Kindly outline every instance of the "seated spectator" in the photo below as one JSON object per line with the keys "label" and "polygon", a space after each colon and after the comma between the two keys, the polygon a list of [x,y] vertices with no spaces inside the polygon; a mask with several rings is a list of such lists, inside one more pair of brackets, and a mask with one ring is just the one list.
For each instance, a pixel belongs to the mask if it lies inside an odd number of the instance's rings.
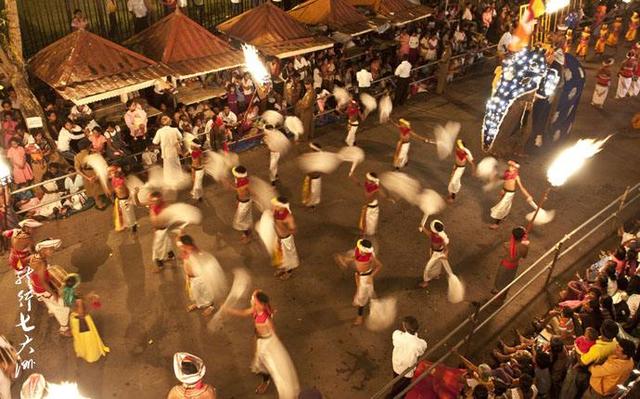
{"label": "seated spectator", "polygon": [[47,121],[48,129],[51,134],[53,139],[57,141],[58,133],[62,128],[64,124],[60,121],[55,110],[51,110],[46,112]]}
{"label": "seated spectator", "polygon": [[65,179],[59,178],[65,175],[61,168],[61,165],[55,162],[50,162],[47,167],[47,170],[42,177],[43,181],[47,181],[47,183],[42,185],[41,188],[43,192],[48,193],[64,192],[66,190],[65,185]]}
{"label": "seated spectator", "polygon": [[21,120],[22,118],[18,109],[14,108],[11,101],[9,100],[3,100],[2,103],[2,108],[3,114],[10,114],[13,120],[16,121]]}
{"label": "seated spectator", "polygon": [[74,105],[71,109],[68,117],[73,121],[78,123],[87,122],[92,119],[92,111],[88,105],[81,104],[83,105]]}
{"label": "seated spectator", "polygon": [[16,134],[16,129],[18,124],[13,117],[11,113],[4,112],[3,115],[2,125],[3,137],[3,146],[5,149],[9,147],[10,141]]}
{"label": "seated spectator", "polygon": [[238,119],[236,114],[232,111],[228,105],[225,105],[223,109],[218,115],[222,120],[224,124],[227,128],[235,128],[236,124],[238,123]]}
{"label": "seated spectator", "polygon": [[75,156],[75,152],[72,147],[72,142],[76,142],[80,140],[85,138],[85,135],[80,127],[73,122],[72,120],[68,119],[64,124],[59,133],[58,136],[57,142],[56,142],[58,150],[65,159],[69,160],[73,160]]}
{"label": "seated spectator", "polygon": [[526,374],[522,374],[518,379],[517,386],[511,388],[508,392],[511,399],[532,399],[537,397],[538,392],[538,388],[534,384],[533,379],[530,375]]}
{"label": "seated spectator", "polygon": [[574,343],[574,349],[578,355],[582,355],[588,352],[593,345],[595,345],[598,335],[597,331],[592,327],[587,327],[583,336],[577,337]]}
{"label": "seated spectator", "polygon": [[595,344],[589,348],[589,351],[580,356],[580,363],[584,365],[589,365],[601,363],[607,359],[615,350],[617,343],[615,339],[618,334],[619,328],[615,322],[611,320],[605,320],[602,324],[600,335]]}
{"label": "seated spectator", "polygon": [[631,341],[625,340],[621,340],[615,346],[613,353],[610,354],[602,364],[594,364],[589,367],[589,371],[591,374],[589,381],[589,388],[582,399],[596,399],[612,397],[618,390],[618,384],[624,383],[629,377],[634,367],[633,357],[636,351],[635,345]]}
{"label": "seated spectator", "polygon": [[75,210],[79,210],[83,209],[88,199],[87,195],[83,191],[84,183],[82,175],[76,172],[75,168],[72,167],[67,170],[67,174],[72,174],[66,177],[64,181],[64,185],[65,189],[69,194],[73,194],[69,199],[71,207]]}
{"label": "seated spectator", "polygon": [[126,124],[129,129],[130,134],[134,141],[144,138],[147,132],[147,122],[148,124],[147,114],[137,100],[134,99],[129,101],[127,105],[127,111],[125,114],[124,119]]}
{"label": "seated spectator", "polygon": [[71,27],[73,30],[77,30],[86,29],[88,25],[88,20],[84,17],[83,13],[80,9],[76,9],[74,12],[74,16],[71,22]]}
{"label": "seated spectator", "polygon": [[102,129],[98,126],[92,127],[91,133],[88,138],[91,143],[91,147],[90,152],[92,153],[105,154],[106,148],[108,144],[108,140],[106,138],[102,133]]}
{"label": "seated spectator", "polygon": [[10,146],[6,153],[6,157],[10,161],[12,168],[13,182],[19,186],[30,182],[33,178],[33,173],[31,167],[27,161],[26,151],[18,138],[12,138],[10,141]]}

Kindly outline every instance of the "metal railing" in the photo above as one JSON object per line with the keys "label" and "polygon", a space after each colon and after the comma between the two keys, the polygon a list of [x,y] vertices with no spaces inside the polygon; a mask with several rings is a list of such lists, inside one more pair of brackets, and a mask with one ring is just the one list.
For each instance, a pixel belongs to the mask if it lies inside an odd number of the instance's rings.
{"label": "metal railing", "polygon": [[[78,172],[73,172],[61,176],[36,183],[11,191],[9,195],[13,195],[32,190],[49,183],[75,176]],[[464,52],[460,54],[450,57],[448,61],[464,57],[476,54],[485,54],[496,49],[498,45],[491,45],[477,50]],[[444,62],[441,60],[426,63],[412,68],[411,72],[414,73],[426,68],[434,66]],[[26,213],[59,201],[59,199],[47,203],[39,204],[30,208],[18,211],[18,214]],[[379,85],[386,81],[394,79],[395,75],[389,75],[380,78],[372,82],[372,85]],[[314,115],[314,119],[329,114],[336,112],[338,108],[333,108]],[[430,79],[434,79],[437,75],[429,75],[429,76],[414,80],[411,84],[418,83]],[[247,138],[243,138],[227,143],[231,145],[247,140],[256,138],[256,136],[252,136]],[[128,154],[122,158],[134,158],[140,156],[143,152]],[[66,195],[60,199],[63,199],[71,197],[85,191],[83,190],[72,194]],[[481,59],[488,60],[494,58],[495,55],[485,56]],[[143,173],[148,169],[144,169],[136,173]],[[201,136],[205,135],[205,132],[198,135]],[[333,97],[332,93],[329,97]],[[186,157],[180,158],[185,159]]]}
{"label": "metal railing", "polygon": [[[637,183],[615,199],[591,217],[568,233],[524,270],[510,283],[486,302],[479,306],[456,327],[421,356],[416,365],[410,367],[389,382],[372,395],[372,399],[382,399],[395,383],[416,367],[419,362],[427,359],[438,351],[446,348],[449,350],[434,362],[408,386],[393,398],[400,399],[421,381],[428,376],[435,367],[442,363],[464,345],[469,344],[472,337],[490,322],[533,284],[541,282],[541,277],[547,272],[542,290],[544,290],[552,276],[557,262],[575,249],[578,245],[612,220],[618,219],[621,212],[640,198],[640,183]],[[520,282],[524,282],[524,284],[495,310],[479,323],[479,315],[507,294],[510,289]],[[607,212],[611,212],[593,227],[577,238],[575,242],[563,251],[563,246],[580,232],[605,215]],[[466,331],[463,337],[450,346],[451,340]],[[538,270],[534,270],[539,264],[545,264]],[[525,282],[525,277],[533,273]]]}

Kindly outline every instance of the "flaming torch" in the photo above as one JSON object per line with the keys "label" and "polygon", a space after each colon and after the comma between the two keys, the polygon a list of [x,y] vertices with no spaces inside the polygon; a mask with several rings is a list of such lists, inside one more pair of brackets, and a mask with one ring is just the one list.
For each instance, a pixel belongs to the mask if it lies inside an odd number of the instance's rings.
{"label": "flaming torch", "polygon": [[527,231],[531,231],[533,227],[534,222],[547,198],[552,187],[560,187],[585,164],[586,160],[592,157],[602,150],[603,146],[611,136],[608,136],[602,140],[590,139],[580,139],[571,147],[564,150],[556,157],[547,170],[547,180],[549,184],[543,195],[541,200],[537,205],[527,227]]}
{"label": "flaming torch", "polygon": [[[271,82],[270,74],[259,56],[256,48],[249,44],[243,44],[242,47],[246,68],[253,80],[257,90],[254,90],[248,103],[248,110],[250,110],[257,93],[261,93],[260,97],[264,97],[268,93]],[[243,122],[245,121],[249,113],[250,112],[245,112]]]}

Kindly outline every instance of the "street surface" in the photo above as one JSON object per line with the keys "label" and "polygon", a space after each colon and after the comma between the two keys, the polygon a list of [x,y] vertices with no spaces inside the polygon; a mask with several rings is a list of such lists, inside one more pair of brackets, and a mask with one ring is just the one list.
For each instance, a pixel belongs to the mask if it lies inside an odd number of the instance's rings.
{"label": "street surface", "polygon": [[[258,379],[248,369],[255,349],[251,319],[228,318],[221,332],[209,333],[202,314],[185,312],[188,304],[181,267],[169,267],[159,275],[151,272],[151,229],[144,209],[139,209],[140,227],[136,236],[112,231],[110,210],[103,212],[92,210],[65,220],[49,223],[37,233],[37,238],[61,237],[64,245],[51,262],[81,274],[83,291],[95,291],[102,296],[103,308],[92,314],[105,343],[111,350],[107,357],[92,365],[75,358],[71,340],[58,336],[56,322],[39,303],[34,310],[36,329],[33,333],[37,371],[53,382],[77,381],[83,394],[94,399],[116,398],[161,399],[176,382],[171,361],[175,351],[188,351],[203,358],[207,367],[206,380],[217,388],[219,398],[252,398]],[[276,310],[275,325],[295,364],[303,387],[316,387],[328,398],[368,398],[391,378],[391,330],[376,332],[350,326],[356,310],[351,305],[354,290],[353,275],[336,267],[331,255],[352,248],[358,235],[357,225],[363,193],[347,176],[347,165],[323,180],[323,200],[314,212],[300,206],[302,177],[295,163],[296,155],[308,151],[305,143],[297,145],[280,163],[280,193],[290,198],[299,230],[295,237],[302,264],[289,281],[275,280],[268,256],[258,239],[247,245],[240,244],[231,223],[235,207],[234,194],[207,180],[204,202],[198,205],[204,213],[204,224],[187,228],[201,249],[212,252],[228,272],[241,266],[251,273],[253,285],[267,291]],[[605,148],[562,188],[552,192],[545,208],[558,210],[556,220],[534,231],[529,259],[535,259],[566,233],[623,192],[626,186],[637,182],[640,139],[630,128],[631,114],[640,111],[640,98],[614,100],[612,90],[603,111],[589,107],[597,64],[586,63],[588,78],[572,137],[601,137],[616,132]],[[421,335],[432,345],[470,313],[470,302],[453,305],[446,301],[446,278],[433,282],[427,290],[416,288],[428,255],[428,241],[417,229],[422,214],[403,202],[382,201],[377,243],[383,267],[375,286],[380,297],[395,296],[398,300],[398,318],[413,314],[421,324]],[[444,222],[451,240],[450,257],[453,269],[466,283],[468,301],[488,299],[502,247],[514,225],[522,224],[531,207],[518,195],[510,216],[498,231],[488,230],[489,208],[497,201],[497,192],[483,193],[480,181],[466,173],[458,200],[438,217]],[[422,93],[392,115],[409,119],[419,134],[431,136],[434,125],[451,120],[462,122],[461,137],[480,160],[480,126],[493,75],[481,72],[453,83],[443,97]],[[367,171],[389,172],[397,135],[396,127],[378,124],[373,114],[358,133],[358,142],[368,157],[355,173],[361,180]],[[445,196],[453,159],[439,161],[432,145],[413,142],[406,172]],[[16,287],[13,274],[3,266],[0,275],[0,332],[18,342]],[[520,159],[523,183],[538,198],[546,186],[545,170],[554,151],[547,154]],[[268,180],[268,151],[263,146],[239,155],[249,173]],[[325,149],[336,150],[344,144],[344,124],[316,130],[322,136],[317,139]],[[278,397],[272,387],[266,398]]]}

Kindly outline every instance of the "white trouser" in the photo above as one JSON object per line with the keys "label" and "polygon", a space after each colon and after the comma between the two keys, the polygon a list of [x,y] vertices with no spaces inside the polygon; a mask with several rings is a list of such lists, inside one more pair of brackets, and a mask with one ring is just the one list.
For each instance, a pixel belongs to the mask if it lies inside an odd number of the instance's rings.
{"label": "white trouser", "polygon": [[285,347],[276,335],[273,332],[272,335],[265,338],[258,338],[256,341],[256,352],[251,367],[252,372],[257,373],[261,373],[270,375],[277,390],[279,399],[297,399],[300,391],[300,386],[295,367]]}
{"label": "white trouser", "polygon": [[69,328],[69,317],[70,309],[64,305],[63,299],[59,296],[54,296],[47,292],[40,294],[34,293],[37,299],[45,304],[49,312],[53,314],[60,326],[60,331],[67,331]]}
{"label": "white trouser", "polygon": [[632,80],[630,94],[632,96],[636,96],[640,94],[640,78],[636,77]]}
{"label": "white trouser", "polygon": [[622,77],[623,76],[618,76],[618,83],[617,87],[616,98],[623,98],[630,94],[631,94],[631,90],[632,78]]}
{"label": "white trouser", "polygon": [[251,200],[247,200],[246,202],[237,201],[237,205],[236,212],[234,216],[233,224],[233,228],[238,231],[246,231],[251,229],[253,223],[252,216],[252,211]]}
{"label": "white trouser", "polygon": [[501,220],[505,219],[508,215],[511,209],[515,193],[516,192],[505,192],[501,199],[495,206],[491,208],[491,217],[496,220]]}
{"label": "white trouser", "polygon": [[154,230],[152,252],[152,259],[155,261],[163,261],[167,259],[169,253],[172,249],[172,245],[170,240],[168,228]]}
{"label": "white trouser", "polygon": [[318,177],[316,178],[311,178],[309,184],[310,184],[309,191],[309,198],[307,206],[313,206],[318,205],[321,201],[322,177]]}
{"label": "white trouser", "polygon": [[402,168],[403,167],[407,164],[408,160],[408,156],[410,145],[409,141],[404,143],[400,144],[400,148],[396,157],[394,160],[394,167],[398,168]]}
{"label": "white trouser", "polygon": [[359,307],[363,307],[367,305],[372,298],[375,298],[375,292],[373,283],[373,279],[372,275],[359,275],[358,278],[358,285],[353,300],[353,306]]}
{"label": "white trouser", "polygon": [[193,277],[188,277],[189,281],[189,294],[190,298],[199,308],[203,308],[209,306],[213,304],[214,299],[211,287],[207,286],[206,281],[200,277],[197,276]]}
{"label": "white trouser", "polygon": [[354,146],[356,138],[356,133],[358,129],[359,125],[358,123],[352,124],[354,123],[349,123],[349,127],[345,141],[345,143],[349,146]]}
{"label": "white trouser", "polygon": [[272,182],[277,180],[278,176],[278,164],[280,157],[281,154],[278,152],[270,152],[269,173],[270,181]]}
{"label": "white trouser", "polygon": [[203,187],[204,169],[195,169],[193,177],[193,186],[191,191],[191,195],[193,199],[197,200],[202,198],[203,192]]}
{"label": "white trouser", "polygon": [[457,194],[460,191],[461,187],[461,178],[465,170],[465,167],[456,166],[452,174],[448,185],[448,189],[449,193],[453,194]]}
{"label": "white trouser", "polygon": [[[378,221],[379,217],[379,209],[378,204],[376,199],[369,204],[364,207],[364,215],[360,217],[362,218],[361,223],[361,229],[364,235],[369,236],[373,236],[376,234]],[[363,222],[365,226],[362,226]]]}
{"label": "white trouser", "polygon": [[605,86],[596,84],[592,97],[591,103],[595,105],[602,106],[604,103],[607,97],[609,89],[609,86]]}

